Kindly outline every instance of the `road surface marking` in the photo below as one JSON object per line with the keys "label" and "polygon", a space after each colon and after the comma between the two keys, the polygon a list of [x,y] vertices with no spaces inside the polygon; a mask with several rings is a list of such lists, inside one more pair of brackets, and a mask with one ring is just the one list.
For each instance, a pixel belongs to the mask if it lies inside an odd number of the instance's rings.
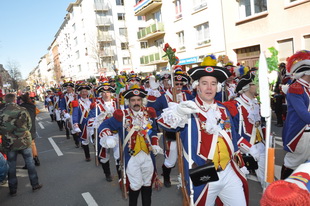
{"label": "road surface marking", "polygon": [[41,128],[41,129],[45,129],[41,122],[38,122],[38,123]]}
{"label": "road surface marking", "polygon": [[87,193],[82,193],[82,195],[88,206],[98,206],[98,205],[94,199],[89,192],[85,192]]}
{"label": "road surface marking", "polygon": [[63,154],[60,150],[59,148],[51,137],[48,138],[48,139],[53,147],[58,156],[62,156]]}

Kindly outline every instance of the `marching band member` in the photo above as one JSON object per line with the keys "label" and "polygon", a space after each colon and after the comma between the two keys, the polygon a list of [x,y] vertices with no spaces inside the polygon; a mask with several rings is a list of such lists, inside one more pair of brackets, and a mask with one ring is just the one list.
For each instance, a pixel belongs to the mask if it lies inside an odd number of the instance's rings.
{"label": "marching band member", "polygon": [[255,77],[255,76],[252,72],[248,72],[246,75],[242,76],[236,88],[236,93],[241,94],[235,100],[229,101],[223,104],[228,107],[232,116],[233,116],[233,120],[236,130],[241,137],[238,141],[238,145],[241,151],[245,154],[249,154],[257,161],[258,165],[258,169],[255,169],[255,172],[260,183],[263,185],[265,180],[264,176],[265,168],[265,152],[264,137],[262,128],[261,124],[260,107],[256,98],[257,94],[257,85],[253,82]]}
{"label": "marching band member", "polygon": [[[171,187],[170,174],[173,167],[174,167],[177,160],[177,153],[176,136],[175,132],[163,131],[163,137],[165,156],[165,160],[162,166],[165,187]],[[153,107],[156,111],[158,117],[163,111],[163,109],[167,108],[169,103],[173,101],[173,97],[172,90],[168,88],[161,96],[157,98],[154,96],[148,95],[148,102],[147,107]],[[193,99],[193,96],[186,92],[182,91],[183,86],[189,82],[187,75],[183,74],[183,72],[178,69],[175,73],[174,78],[176,90],[176,104],[184,101]]]}
{"label": "marching band member", "polygon": [[[66,92],[61,96],[60,101],[60,106],[62,113],[63,116],[65,120],[65,127],[67,139],[71,138],[70,137],[70,132],[73,136],[76,148],[79,148],[79,139],[78,134],[75,133],[79,132],[79,129],[77,128],[73,128],[72,118],[73,108],[78,106],[78,101],[77,103],[78,96],[74,91],[74,84],[72,81],[68,81],[63,84],[63,88],[66,88]],[[77,129],[77,131],[74,130]]]}
{"label": "marching band member", "polygon": [[91,86],[84,82],[80,82],[82,83],[77,84],[77,89],[79,93],[78,106],[74,107],[73,108],[72,119],[74,131],[76,132],[75,135],[78,136],[79,140],[81,141],[81,145],[84,151],[85,157],[87,162],[91,161],[89,148],[90,138],[91,138],[89,134],[87,126],[88,118],[89,113],[93,106],[94,108],[96,104],[92,104],[92,102],[89,98]]}
{"label": "marching band member", "polygon": [[[151,205],[152,184],[156,176],[155,161],[154,155],[163,151],[158,145],[157,129],[155,120],[156,114],[155,110],[152,108],[143,106],[143,99],[148,94],[137,86],[123,92],[125,99],[129,101],[128,109],[122,110],[116,110],[111,118],[105,121],[100,125],[99,130],[100,143],[103,147],[112,148],[116,146],[118,141],[121,141],[124,157],[125,173],[129,181],[128,188],[129,186],[129,205],[132,206],[137,205],[137,202],[140,191],[142,195],[142,205],[145,206]],[[113,135],[112,131],[118,131],[119,135],[119,139],[116,139]]]}
{"label": "marching band member", "polygon": [[[201,206],[204,205],[214,205],[217,198],[225,205],[237,205],[242,206],[248,204],[248,187],[246,179],[244,175],[239,168],[243,166],[237,144],[237,142],[240,136],[236,133],[229,111],[221,103],[217,102],[214,98],[218,89],[218,82],[222,83],[231,75],[227,69],[215,66],[200,66],[195,68],[190,69],[188,73],[193,80],[197,82],[197,95],[194,101],[185,101],[178,104],[170,104],[168,108],[164,110],[158,122],[166,131],[179,131],[183,146],[184,159],[184,170],[187,190],[195,205]],[[219,179],[199,186],[194,186],[190,184],[189,168],[203,165],[214,165],[212,170],[217,175]],[[191,146],[191,159],[188,159],[189,143]],[[201,180],[207,180],[207,173],[199,178]],[[235,162],[238,156],[240,166]],[[190,120],[191,128],[187,128]],[[190,166],[189,162],[194,162]],[[190,119],[188,120],[188,115],[190,115]]]}
{"label": "marching band member", "polygon": [[60,101],[60,100],[62,93],[60,88],[56,88],[55,91],[55,95],[53,96],[53,100],[52,100],[54,104],[53,107],[54,105],[54,113],[55,119],[58,125],[60,131],[63,131],[64,124],[64,120],[62,115],[61,114]]}
{"label": "marching band member", "polygon": [[287,178],[298,166],[306,161],[310,160],[310,151],[307,146],[310,145],[310,115],[309,110],[310,106],[309,102],[310,90],[310,51],[306,50],[302,50],[289,57],[287,61],[287,71],[296,82],[290,84],[286,96],[288,109],[287,110],[287,115],[283,130],[282,138],[285,152],[286,150],[287,152],[284,158],[284,164],[281,171],[281,179]]}
{"label": "marching band member", "polygon": [[54,120],[54,110],[53,95],[51,90],[49,89],[45,92],[47,92],[47,96],[46,96],[44,101],[45,107],[46,108],[48,109],[51,119],[51,122],[55,121]]}
{"label": "marching band member", "polygon": [[[115,93],[115,89],[111,86],[107,79],[101,79],[100,85],[96,89],[97,94],[102,95],[96,99],[96,108],[92,109],[89,115],[89,120],[88,127],[92,127],[94,132],[94,127],[101,124],[105,120],[109,119],[113,114],[117,107],[116,101],[112,98],[112,94]],[[113,180],[111,173],[109,161],[110,159],[110,148],[106,148],[98,144],[98,159],[101,165],[107,181],[110,182]],[[119,169],[119,146],[117,143],[113,149],[113,153],[119,178],[121,177]],[[118,139],[118,134],[113,132],[114,139]],[[97,110],[97,115],[96,113]]]}

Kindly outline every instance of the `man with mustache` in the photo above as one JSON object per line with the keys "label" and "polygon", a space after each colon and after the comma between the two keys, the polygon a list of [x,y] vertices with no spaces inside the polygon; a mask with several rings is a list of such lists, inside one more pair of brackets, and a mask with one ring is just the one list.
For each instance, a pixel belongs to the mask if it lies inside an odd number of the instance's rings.
{"label": "man with mustache", "polygon": [[[174,168],[177,160],[177,156],[176,133],[174,132],[163,131],[163,135],[165,158],[162,168],[164,180],[164,187],[171,187],[170,175],[172,168]],[[189,83],[189,77],[180,70],[177,70],[174,75],[174,79],[176,91],[176,104],[184,101],[193,99],[195,97],[188,93],[189,92],[182,91],[183,86]],[[163,109],[167,108],[169,103],[173,101],[173,95],[171,89],[167,89],[160,97],[156,98],[155,96],[151,96],[149,91],[148,102],[147,107],[153,107],[156,111],[157,116],[160,116],[163,111]]]}
{"label": "man with mustache", "polygon": [[[143,106],[143,99],[147,95],[145,91],[137,86],[135,86],[130,89],[125,91],[123,94],[124,98],[128,101],[128,108],[124,110],[116,110],[111,118],[104,121],[99,127],[98,132],[98,136],[100,139],[101,146],[107,148],[113,148],[120,141],[122,146],[122,150],[126,174],[129,181],[129,206],[136,206],[140,190],[142,195],[142,205],[147,206],[151,205],[152,184],[154,181],[156,176],[155,161],[154,154],[162,153],[162,149],[158,145],[157,129],[155,120],[156,116],[156,111],[152,108]],[[112,135],[112,131],[118,131],[119,139]]]}

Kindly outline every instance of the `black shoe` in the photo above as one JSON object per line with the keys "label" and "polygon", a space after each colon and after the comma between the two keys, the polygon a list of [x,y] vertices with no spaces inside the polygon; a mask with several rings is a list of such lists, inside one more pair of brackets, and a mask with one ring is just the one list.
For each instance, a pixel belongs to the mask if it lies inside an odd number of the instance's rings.
{"label": "black shoe", "polygon": [[9,194],[11,197],[15,197],[17,195],[17,191],[15,190],[13,190],[9,192]]}
{"label": "black shoe", "polygon": [[42,188],[44,186],[40,184],[37,185],[32,188],[33,191],[36,191]]}
{"label": "black shoe", "polygon": [[111,175],[106,175],[106,181],[111,182],[113,181],[113,179]]}
{"label": "black shoe", "polygon": [[78,148],[81,146],[79,144],[75,144],[75,147]]}
{"label": "black shoe", "polygon": [[23,168],[22,166],[22,169],[27,169],[27,165],[26,164]]}
{"label": "black shoe", "polygon": [[32,158],[34,159],[35,165],[36,166],[40,166],[40,162],[38,158],[39,157],[36,157]]}
{"label": "black shoe", "polygon": [[91,160],[91,158],[86,158],[86,162],[90,162]]}
{"label": "black shoe", "polygon": [[170,188],[171,187],[171,183],[170,180],[164,180],[164,185],[166,188]]}
{"label": "black shoe", "polygon": [[65,136],[67,137],[65,138],[70,139],[70,136],[68,135]]}

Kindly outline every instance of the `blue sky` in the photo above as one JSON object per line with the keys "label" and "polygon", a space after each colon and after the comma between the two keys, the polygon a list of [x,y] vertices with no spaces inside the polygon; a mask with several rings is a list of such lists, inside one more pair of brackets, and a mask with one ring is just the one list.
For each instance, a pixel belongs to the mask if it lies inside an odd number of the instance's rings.
{"label": "blue sky", "polygon": [[77,1],[73,0],[33,0],[29,1],[23,0],[0,0],[0,64],[3,64],[5,70],[8,62],[16,62],[22,75],[23,78],[26,78],[31,70],[37,66],[41,57],[48,52],[47,50],[54,39],[55,35],[62,23],[67,12],[66,10],[69,4]]}

